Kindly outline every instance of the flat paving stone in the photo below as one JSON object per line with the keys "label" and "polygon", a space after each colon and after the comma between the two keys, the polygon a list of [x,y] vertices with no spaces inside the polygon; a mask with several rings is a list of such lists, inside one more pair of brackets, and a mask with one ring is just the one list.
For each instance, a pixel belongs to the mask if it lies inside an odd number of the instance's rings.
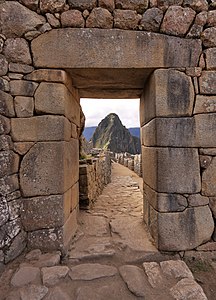
{"label": "flat paving stone", "polygon": [[20,289],[20,296],[21,300],[39,300],[43,299],[48,292],[48,288],[44,286],[38,285],[30,285],[24,288]]}
{"label": "flat paving stone", "polygon": [[72,299],[62,288],[57,286],[56,288],[55,286],[55,288],[51,290],[46,298],[46,300],[72,300]]}
{"label": "flat paving stone", "polygon": [[146,289],[145,285],[144,274],[143,270],[136,266],[128,265],[124,265],[119,268],[119,271],[129,290],[135,295],[139,297],[144,297],[146,294]]}
{"label": "flat paving stone", "polygon": [[38,279],[38,278],[40,275],[40,269],[36,267],[28,266],[21,266],[18,271],[14,274],[11,280],[11,285],[16,287],[20,287],[28,284],[33,282]]}
{"label": "flat paving stone", "polygon": [[192,273],[184,261],[178,260],[170,260],[168,261],[164,261],[160,263],[161,268],[163,273],[171,277],[173,277],[177,279],[181,279],[186,278],[194,279],[194,277]]}
{"label": "flat paving stone", "polygon": [[47,286],[51,286],[55,285],[62,279],[66,277],[69,271],[69,267],[65,266],[54,266],[52,267],[45,267],[41,269],[42,278],[43,284]]}
{"label": "flat paving stone", "polygon": [[152,287],[155,288],[161,286],[163,283],[163,277],[161,271],[161,269],[158,263],[156,262],[146,262],[148,263],[143,263],[143,266],[149,282]]}
{"label": "flat paving stone", "polygon": [[82,264],[71,268],[71,273],[70,271],[69,275],[72,280],[86,280],[86,281],[100,278],[107,277],[111,277],[117,274],[118,272],[117,268],[113,266],[104,265],[95,263],[93,264],[89,263],[87,264]]}

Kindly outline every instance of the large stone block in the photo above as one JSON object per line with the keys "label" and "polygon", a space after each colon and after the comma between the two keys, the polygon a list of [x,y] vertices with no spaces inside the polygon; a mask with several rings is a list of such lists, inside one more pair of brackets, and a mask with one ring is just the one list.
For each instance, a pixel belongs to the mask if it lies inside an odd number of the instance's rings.
{"label": "large stone block", "polygon": [[186,116],[190,116],[192,115],[194,99],[194,90],[191,78],[183,73],[179,71],[170,69],[171,70],[167,70],[159,69],[161,70],[156,70],[150,78],[147,84],[143,94],[141,98],[141,102],[140,119],[142,125],[146,123],[153,118],[157,116],[171,117]]}
{"label": "large stone block", "polygon": [[199,79],[200,92],[201,94],[212,95],[216,94],[216,71],[203,71],[201,77]]}
{"label": "large stone block", "polygon": [[[70,197],[68,200],[68,192],[64,193],[66,194],[61,195],[57,195],[45,196],[30,198],[23,199],[23,208],[21,213],[21,217],[22,223],[26,231],[31,231],[46,228],[50,228],[59,227],[63,226],[66,220],[65,215],[65,207],[67,206],[67,202],[70,202]],[[68,215],[68,217],[70,213],[70,209]]]}
{"label": "large stone block", "polygon": [[200,192],[201,188],[201,184],[200,171],[198,150],[191,148],[154,148],[142,147],[143,171],[143,178],[144,182],[157,192],[164,193],[177,193],[181,194],[188,193],[196,193]]}
{"label": "large stone block", "polygon": [[[61,29],[53,30],[34,39],[31,45],[33,56],[34,65],[37,67],[74,69],[72,68],[88,68],[92,69],[99,68],[150,68],[173,67],[182,67],[197,66],[198,61],[202,50],[200,40],[184,39],[151,33],[120,30],[98,29],[65,28]],[[90,41],[94,46],[93,50],[90,46]],[[130,42],[130,47],[127,46]]]}
{"label": "large stone block", "polygon": [[203,172],[202,179],[202,194],[206,196],[216,197],[216,162],[216,158],[215,156],[212,160],[212,161],[208,168]]}
{"label": "large stone block", "polygon": [[46,22],[45,18],[30,10],[16,1],[6,1],[2,3],[1,2],[0,13],[0,21],[1,33],[2,33],[9,38],[12,37],[17,37],[21,36],[28,31],[34,30],[39,26],[45,23]]}
{"label": "large stone block", "polygon": [[45,142],[35,144],[23,158],[20,169],[20,183],[23,195],[26,197],[31,197],[43,195],[62,194],[74,185],[73,184],[78,181],[78,177],[79,167],[78,163],[79,153],[79,146],[77,140],[72,139],[70,142]]}
{"label": "large stone block", "polygon": [[11,133],[14,141],[26,142],[47,141],[61,141],[66,140],[66,141],[70,140],[71,134],[71,125],[69,121],[65,117],[61,116],[42,115],[44,116],[37,116],[29,118],[15,118],[11,119]]}
{"label": "large stone block", "polygon": [[37,112],[42,113],[64,115],[71,121],[80,127],[80,107],[76,100],[65,86],[66,85],[55,83],[46,83],[42,82],[39,86],[35,94],[35,108]]}
{"label": "large stone block", "polygon": [[180,251],[193,249],[198,246],[210,240],[214,230],[214,221],[209,206],[203,206],[201,207],[187,208],[184,212],[172,213],[158,213],[155,211],[151,212],[156,216],[152,219],[153,221],[150,226],[150,230],[152,234],[157,246],[159,250],[164,251]]}
{"label": "large stone block", "polygon": [[187,200],[183,195],[177,194],[172,194],[158,193],[152,189],[147,185],[144,182],[144,191],[143,193],[145,201],[149,201],[148,202],[153,208],[159,212],[173,212],[184,211],[185,209],[188,205]]}

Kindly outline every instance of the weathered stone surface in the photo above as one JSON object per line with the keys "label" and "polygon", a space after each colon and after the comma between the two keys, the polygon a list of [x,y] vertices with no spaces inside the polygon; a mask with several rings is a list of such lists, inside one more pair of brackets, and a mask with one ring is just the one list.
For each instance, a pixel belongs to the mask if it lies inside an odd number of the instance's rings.
{"label": "weathered stone surface", "polygon": [[186,37],[189,38],[200,38],[200,36],[203,30],[203,26],[195,24],[193,24],[188,33]]}
{"label": "weathered stone surface", "polygon": [[34,144],[33,142],[15,142],[13,146],[14,151],[19,154],[22,155],[26,154],[29,150]]}
{"label": "weathered stone surface", "polygon": [[211,212],[208,206],[188,208],[183,212],[177,213],[158,213],[154,212],[154,218],[152,215],[152,222],[150,226],[151,233],[153,236],[159,249],[165,251],[177,251],[193,249],[194,248],[210,239],[214,230],[214,223]]}
{"label": "weathered stone surface", "polygon": [[40,31],[41,33],[45,33],[52,30],[52,27],[51,26],[48,22],[44,24],[40,27]]}
{"label": "weathered stone surface", "polygon": [[160,262],[161,269],[163,273],[170,277],[174,278],[179,279],[187,278],[194,279],[194,277],[192,273],[184,261],[178,260],[168,260],[170,261],[166,261]]}
{"label": "weathered stone surface", "polygon": [[86,21],[86,27],[93,28],[99,28],[108,29],[113,27],[113,19],[112,15],[107,9],[101,8],[98,7],[93,9]]}
{"label": "weathered stone surface", "polygon": [[209,48],[211,49],[207,49],[205,52],[206,58],[207,70],[216,70],[216,48]]}
{"label": "weathered stone surface", "polygon": [[[142,147],[143,163],[143,170],[145,170],[143,177],[144,181],[154,190],[162,193],[178,193],[182,194],[187,193],[195,193],[200,192],[201,186],[200,173],[199,158],[197,149],[183,148],[152,148]],[[184,175],[187,174],[187,177]]]}
{"label": "weathered stone surface", "polygon": [[28,8],[32,10],[35,10],[35,12],[38,8],[39,4],[39,0],[21,0],[20,2],[26,6]]}
{"label": "weathered stone surface", "polygon": [[98,6],[106,9],[112,12],[115,8],[115,1],[113,0],[98,0]]}
{"label": "weathered stone surface", "polygon": [[0,179],[0,192],[3,196],[11,193],[15,191],[19,188],[18,176],[16,175],[12,175]]}
{"label": "weathered stone surface", "polygon": [[216,156],[216,149],[214,148],[201,148],[200,147],[199,152],[201,155],[205,155]]}
{"label": "weathered stone surface", "polygon": [[33,96],[35,91],[39,84],[31,81],[17,80],[13,80],[11,81],[10,82],[10,89],[11,95],[17,96]]}
{"label": "weathered stone surface", "polygon": [[[42,82],[38,88],[35,94],[35,108],[37,112],[42,113],[56,114],[61,115],[65,115],[67,118],[78,126],[80,126],[80,107],[76,100],[69,91],[63,84],[45,83]],[[43,100],[46,99],[46,101]]]}
{"label": "weathered stone surface", "polygon": [[3,76],[7,74],[8,70],[8,63],[4,55],[0,54],[0,76]]}
{"label": "weathered stone surface", "polygon": [[66,3],[66,0],[57,0],[53,1],[49,0],[40,0],[40,9],[43,13],[46,12],[54,13],[63,11]]}
{"label": "weathered stone surface", "polygon": [[200,1],[194,0],[184,0],[183,5],[185,7],[189,7],[196,11],[197,12],[203,11],[207,11],[208,9],[208,1],[204,0],[198,0]]}
{"label": "weathered stone surface", "polygon": [[6,92],[9,92],[10,90],[9,82],[8,79],[10,78],[5,79],[5,78],[0,77],[0,90],[2,90]]}
{"label": "weathered stone surface", "polygon": [[207,147],[211,148],[216,147],[216,140],[214,139],[214,135],[216,123],[216,113],[210,113],[206,114],[199,114],[195,116],[196,136],[196,146],[201,147]]}
{"label": "weathered stone surface", "polygon": [[63,12],[61,15],[61,21],[62,27],[81,27],[81,28],[85,26],[85,22],[81,12],[78,10],[70,10]]}
{"label": "weathered stone surface", "polygon": [[215,47],[216,47],[216,27],[212,27],[205,29],[201,35],[201,39],[202,41],[204,46],[208,48]]}
{"label": "weathered stone surface", "polygon": [[13,238],[12,243],[11,243],[9,248],[5,254],[5,262],[6,264],[11,261],[13,260],[21,254],[26,247],[27,241],[27,237],[26,232],[22,231],[19,233]]}
{"label": "weathered stone surface", "polygon": [[60,259],[61,259],[60,255],[61,255],[60,251],[58,251],[51,253],[47,253],[43,254],[38,257],[38,261],[35,262],[34,265],[41,268],[42,267],[50,267],[55,266],[60,264]]}
{"label": "weathered stone surface", "polygon": [[11,280],[11,284],[16,287],[24,286],[25,285],[34,282],[39,277],[40,273],[40,269],[36,267],[28,266],[21,266],[18,271],[14,274]]}
{"label": "weathered stone surface", "polygon": [[33,72],[34,68],[31,66],[23,64],[15,63],[11,63],[13,62],[9,63],[9,70],[10,72],[19,73],[27,74]]}
{"label": "weathered stone surface", "polygon": [[202,177],[202,194],[206,196],[210,196],[212,197],[216,196],[216,188],[215,184],[216,178],[216,158],[214,157],[209,167],[203,172]]}
{"label": "weathered stone surface", "polygon": [[195,299],[198,300],[207,300],[207,298],[202,289],[200,285],[197,284],[195,280],[186,278],[185,278],[180,281],[173,287],[170,289],[171,295],[175,298],[173,299],[180,300]]}
{"label": "weathered stone surface", "polygon": [[11,133],[13,137],[14,141],[26,142],[47,141],[61,141],[66,140],[66,141],[70,140],[71,134],[71,126],[69,121],[65,117],[61,116],[56,116],[49,115],[45,116],[37,116],[29,118],[13,118],[11,121]]}
{"label": "weathered stone surface", "polygon": [[194,112],[194,114],[207,113],[211,113],[216,112],[216,96],[207,96],[197,95],[196,98]]}
{"label": "weathered stone surface", "polygon": [[8,134],[10,131],[10,127],[11,129],[10,124],[10,120],[7,118],[1,115],[0,116],[0,134]]}
{"label": "weathered stone surface", "polygon": [[212,95],[216,94],[216,71],[204,71],[203,70],[202,75],[199,79],[200,91],[201,94]]}
{"label": "weathered stone surface", "polygon": [[35,31],[29,31],[24,35],[26,40],[31,41],[35,38],[39,36],[40,34],[41,36],[41,32],[37,30],[33,30]]}
{"label": "weathered stone surface", "polygon": [[146,274],[148,278],[148,280],[150,284],[153,288],[158,288],[163,282],[163,278],[162,276],[160,267],[157,262],[146,262],[148,263],[143,263],[143,266]]}
{"label": "weathered stone surface", "polygon": [[32,97],[16,96],[14,101],[15,109],[17,117],[22,118],[26,117],[30,117],[33,116],[34,106],[34,98]]}
{"label": "weathered stone surface", "polygon": [[123,10],[118,9],[114,10],[114,28],[117,28],[127,30],[133,30],[138,28],[139,21],[141,20],[141,16],[136,13],[135,11],[131,10]]}
{"label": "weathered stone surface", "polygon": [[163,11],[158,8],[152,8],[150,9],[149,9],[144,13],[140,22],[140,24],[144,30],[148,31],[157,32],[159,31],[160,25],[163,18]]}
{"label": "weathered stone surface", "polygon": [[20,171],[20,182],[23,193],[24,196],[28,197],[42,195],[48,195],[52,194],[54,195],[63,193],[71,187],[78,179],[78,143],[75,139],[70,142],[48,142],[35,144],[26,155],[22,161]]}
{"label": "weathered stone surface", "polygon": [[95,264],[88,263],[90,264],[82,264],[71,268],[71,272],[69,274],[72,280],[85,280],[87,281],[100,278],[107,277],[111,277],[117,274],[118,271],[117,271],[116,267],[112,266],[98,264],[94,263]]}
{"label": "weathered stone surface", "polygon": [[64,288],[59,287],[55,287],[49,294],[46,299],[49,300],[71,300],[71,297],[62,289]]}
{"label": "weathered stone surface", "polygon": [[115,1],[116,7],[116,8],[120,9],[131,10],[135,10],[139,13],[143,13],[148,7],[148,0],[117,0]]}
{"label": "weathered stone surface", "polygon": [[210,197],[209,201],[209,205],[215,219],[216,219],[216,197]]}
{"label": "weathered stone surface", "polygon": [[208,205],[209,203],[209,198],[201,195],[202,194],[193,194],[195,195],[190,195],[188,198],[188,203],[190,207],[203,206]]}
{"label": "weathered stone surface", "polygon": [[72,8],[83,10],[91,10],[97,6],[97,0],[68,0],[69,6]]}
{"label": "weathered stone surface", "polygon": [[46,16],[47,20],[52,27],[56,28],[61,27],[60,21],[53,15],[50,13],[46,13]]}
{"label": "weathered stone surface", "polygon": [[0,22],[1,32],[9,38],[12,37],[21,37],[25,32],[36,29],[40,24],[41,26],[44,22],[45,24],[45,19],[41,16],[40,16],[36,13],[30,10],[16,1],[8,1],[1,4],[0,13]]}
{"label": "weathered stone surface", "polygon": [[[183,67],[196,66],[201,52],[201,46],[199,41],[193,40],[184,40],[177,38],[152,33],[128,31],[124,30],[111,30],[68,28],[49,31],[46,35],[41,35],[32,42],[32,49],[35,66],[39,67],[54,68],[65,68],[69,69],[78,68],[84,68],[88,69],[95,68],[150,68],[173,67]],[[94,52],[89,53],[89,40],[94,46]],[[78,38],[80,47],[77,47],[77,40]],[[128,41],[130,41],[130,47],[128,47]],[[67,55],[64,53],[67,48]],[[191,48],[195,50],[191,53]],[[157,49],[162,49],[159,53]],[[58,43],[54,42],[58,39]],[[58,56],[58,60],[54,59]]]}
{"label": "weathered stone surface", "polygon": [[207,17],[208,15],[206,11],[203,11],[196,15],[195,22],[196,25],[204,26],[205,25],[207,21]]}
{"label": "weathered stone surface", "polygon": [[1,114],[7,117],[14,117],[15,115],[13,103],[13,97],[11,95],[0,90],[0,114]]}
{"label": "weathered stone surface", "polygon": [[10,150],[6,150],[8,151],[1,151],[0,154],[0,163],[1,167],[0,172],[0,177],[4,177],[4,176],[12,174],[18,172],[19,164],[19,157],[17,154]]}
{"label": "weathered stone surface", "polygon": [[15,199],[17,200],[13,200],[9,202],[8,201],[9,215],[9,219],[12,220],[13,220],[19,217],[20,216],[20,212],[22,205],[21,199]]}
{"label": "weathered stone surface", "polygon": [[214,10],[210,11],[209,10],[208,15],[207,22],[208,26],[216,26],[216,11]]}
{"label": "weathered stone surface", "polygon": [[130,265],[124,265],[119,268],[119,271],[128,288],[135,296],[140,297],[145,297],[146,294],[145,287],[144,272],[139,267]]}
{"label": "weathered stone surface", "polygon": [[207,243],[202,245],[196,248],[198,252],[199,251],[216,251],[216,242],[209,242]]}
{"label": "weathered stone surface", "polygon": [[45,267],[41,269],[42,277],[43,284],[47,286],[53,286],[57,284],[60,280],[66,277],[69,271],[69,268],[66,266],[54,266],[52,267]]}
{"label": "weathered stone surface", "polygon": [[33,231],[28,233],[28,246],[30,249],[39,248],[43,250],[49,251],[56,250],[62,250],[63,246],[63,232],[62,228],[54,228],[50,229],[44,229]]}
{"label": "weathered stone surface", "polygon": [[20,288],[20,292],[21,300],[27,300],[31,299],[38,300],[42,300],[48,292],[48,288],[44,286],[38,285],[28,285],[28,286],[21,289]]}
{"label": "weathered stone surface", "polygon": [[165,70],[161,69],[155,71],[151,77],[141,99],[140,119],[142,125],[152,119],[152,118],[162,116],[167,117],[188,116],[192,115],[193,106],[194,100],[194,90],[192,81],[190,77],[179,71],[175,70]]}
{"label": "weathered stone surface", "polygon": [[23,78],[23,74],[13,73],[8,73],[8,77],[12,80],[21,80]]}
{"label": "weathered stone surface", "polygon": [[21,217],[23,225],[26,231],[31,231],[40,229],[44,228],[48,228],[59,227],[64,225],[64,195],[53,195],[51,196],[45,197],[25,198],[23,201],[23,208],[21,213]]}
{"label": "weathered stone surface", "polygon": [[211,156],[201,155],[199,156],[200,160],[200,164],[201,168],[205,169],[208,168],[212,160],[212,157]]}
{"label": "weathered stone surface", "polygon": [[0,150],[8,150],[12,148],[12,140],[10,136],[8,135],[1,135],[0,138]]}
{"label": "weathered stone surface", "polygon": [[183,8],[179,6],[170,6],[166,12],[161,27],[161,31],[162,33],[174,35],[179,36],[183,36],[186,34],[190,27],[194,19],[196,14],[195,13],[191,8]]}
{"label": "weathered stone surface", "polygon": [[1,196],[0,201],[0,207],[1,211],[0,220],[0,226],[4,225],[7,222],[9,218],[9,214],[8,205],[5,197]]}
{"label": "weathered stone surface", "polygon": [[4,48],[4,54],[8,61],[11,62],[25,64],[31,64],[32,61],[30,53],[29,46],[26,40],[22,38],[10,38],[6,40]]}
{"label": "weathered stone surface", "polygon": [[187,199],[183,196],[179,194],[172,194],[158,193],[152,189],[147,185],[144,182],[144,191],[143,191],[145,198],[149,203],[152,206],[158,211],[161,212],[171,212],[184,211],[187,206]]}

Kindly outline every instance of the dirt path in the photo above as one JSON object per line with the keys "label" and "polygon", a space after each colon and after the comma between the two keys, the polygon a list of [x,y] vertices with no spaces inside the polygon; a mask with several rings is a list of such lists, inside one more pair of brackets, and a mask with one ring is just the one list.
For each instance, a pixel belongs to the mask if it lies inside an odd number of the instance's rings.
{"label": "dirt path", "polygon": [[196,283],[191,272],[183,261],[179,260],[179,255],[173,256],[162,255],[154,246],[145,228],[142,218],[142,194],[139,188],[143,184],[136,174],[120,165],[113,163],[112,182],[107,186],[99,197],[90,211],[81,211],[79,218],[79,228],[71,246],[68,256],[61,261],[59,252],[43,254],[38,250],[34,250],[8,266],[0,280],[0,300],[41,300],[126,300],[135,299],[158,300],[203,300],[207,299],[201,287]]}

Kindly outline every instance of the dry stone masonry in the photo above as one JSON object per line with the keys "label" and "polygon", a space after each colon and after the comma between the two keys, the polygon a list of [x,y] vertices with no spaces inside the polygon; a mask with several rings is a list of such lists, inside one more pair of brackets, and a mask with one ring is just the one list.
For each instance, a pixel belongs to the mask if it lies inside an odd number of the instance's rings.
{"label": "dry stone masonry", "polygon": [[118,163],[123,165],[133,171],[139,176],[142,177],[142,158],[140,154],[132,155],[128,153],[115,153],[115,159]]}
{"label": "dry stone masonry", "polygon": [[216,141],[215,137],[216,121],[216,0],[170,0],[90,0],[55,0],[22,0],[18,1],[1,1],[0,8],[0,196],[0,263],[7,263],[20,254],[25,247],[66,251],[70,240],[76,230],[78,205],[79,153],[79,137],[82,126],[79,118],[82,114],[79,102],[80,97],[116,98],[128,98],[141,97],[142,156],[144,187],[144,219],[157,245],[160,250],[173,251],[192,249],[212,239],[216,241],[215,221],[216,217]]}

